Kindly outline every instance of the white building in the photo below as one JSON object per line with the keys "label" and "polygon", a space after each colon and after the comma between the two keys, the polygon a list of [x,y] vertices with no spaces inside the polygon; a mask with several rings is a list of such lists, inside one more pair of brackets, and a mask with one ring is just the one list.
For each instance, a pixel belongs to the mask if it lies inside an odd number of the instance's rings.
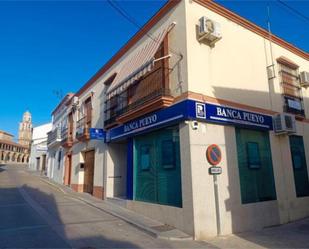
{"label": "white building", "polygon": [[46,173],[46,163],[47,143],[47,134],[51,129],[52,126],[50,122],[47,124],[41,125],[33,128],[32,138],[31,145],[30,154],[29,165],[29,169],[31,170],[38,171],[42,171],[45,175]]}
{"label": "white building", "polygon": [[47,144],[48,148],[47,159],[48,163],[47,176],[53,180],[59,183],[68,185],[70,179],[64,179],[64,174],[65,170],[71,170],[65,167],[65,163],[64,156],[66,149],[61,146],[61,133],[67,129],[67,112],[66,103],[71,99],[73,95],[72,93],[68,93],[62,100],[52,113],[52,130],[48,134]]}
{"label": "white building", "polygon": [[[83,86],[67,104],[67,129],[62,134],[62,144],[66,149],[65,157],[71,170],[67,171],[71,186],[75,191],[86,192],[100,198],[122,198],[126,208],[178,228],[199,239],[220,234],[236,233],[289,222],[309,215],[309,186],[308,175],[309,157],[309,89],[305,87],[309,82],[302,75],[309,75],[309,54],[290,44],[212,1],[206,0],[167,1],[156,15]],[[222,172],[216,182],[208,170],[218,159]],[[275,116],[283,117],[280,121],[272,122]],[[282,124],[282,132],[278,131],[278,123]],[[209,148],[213,148],[214,153],[206,153]]]}

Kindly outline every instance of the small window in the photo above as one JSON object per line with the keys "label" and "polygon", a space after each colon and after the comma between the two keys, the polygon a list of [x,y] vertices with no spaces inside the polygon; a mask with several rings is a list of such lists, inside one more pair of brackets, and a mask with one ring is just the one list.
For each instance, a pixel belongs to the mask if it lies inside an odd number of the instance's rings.
{"label": "small window", "polygon": [[175,167],[175,155],[174,142],[171,140],[164,140],[163,139],[161,148],[162,158],[162,164],[164,169],[171,169]]}
{"label": "small window", "polygon": [[259,144],[255,142],[248,142],[247,145],[248,164],[248,167],[252,169],[259,169],[261,166],[260,153],[259,148]]}
{"label": "small window", "polygon": [[142,171],[146,171],[150,169],[150,147],[151,149],[150,145],[143,145],[142,147],[141,145],[141,149],[140,164],[140,168]]}

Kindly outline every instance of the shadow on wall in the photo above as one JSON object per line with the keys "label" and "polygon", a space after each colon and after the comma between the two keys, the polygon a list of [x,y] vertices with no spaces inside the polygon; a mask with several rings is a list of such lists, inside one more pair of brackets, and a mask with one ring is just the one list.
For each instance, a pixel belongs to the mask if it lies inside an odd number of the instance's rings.
{"label": "shadow on wall", "polygon": [[[284,138],[276,138],[271,147],[272,153],[272,164],[277,197],[275,201],[265,201],[246,203],[242,203],[242,198],[241,194],[238,150],[236,142],[236,132],[233,126],[224,126],[224,135],[226,143],[226,158],[228,167],[226,168],[227,176],[226,190],[228,198],[221,203],[222,209],[227,213],[231,220],[231,225],[225,224],[224,217],[221,223],[231,227],[233,233],[238,233],[243,231],[258,230],[269,226],[278,225],[284,221],[284,223],[292,221],[281,215],[287,215],[289,218],[289,212],[293,212],[290,205],[295,205],[296,196],[291,196],[294,190],[292,189],[285,191],[283,186],[290,186],[294,188],[294,183],[292,163],[289,147],[288,139],[282,140]],[[271,96],[266,92],[229,88],[217,87],[213,87],[215,97],[219,99],[219,104],[228,105],[224,100],[228,100],[232,102],[246,104],[257,108],[259,107],[270,111],[270,106],[276,107],[278,112],[284,106],[282,94],[275,94],[273,85],[270,86]],[[282,244],[285,247],[299,247],[301,240],[307,246],[309,246],[309,241],[300,237],[300,241],[296,242],[283,230],[287,237],[278,236],[271,228],[259,232],[259,236],[253,236],[248,233],[243,233],[237,234],[237,236],[254,243],[268,248],[277,247]],[[305,97],[303,100],[305,112],[309,110],[309,99]],[[307,165],[307,171],[309,164],[308,157],[309,151],[306,151]],[[277,144],[282,145],[282,148],[273,148]],[[265,187],[262,182],[261,191]],[[303,133],[305,131],[301,130],[297,132]],[[309,137],[307,135],[307,147]],[[306,212],[309,214],[309,207]],[[284,170],[284,166],[289,168]],[[253,184],[249,180],[248,184]],[[255,106],[253,100],[257,103]],[[234,108],[242,108],[240,106]],[[266,181],[267,177],[263,179]]]}
{"label": "shadow on wall", "polygon": [[[117,233],[121,233],[121,227],[117,227],[117,222],[110,222],[116,219],[99,211],[96,214],[92,208],[78,202],[73,203],[70,198],[53,192],[45,186],[38,186],[40,189],[31,187],[28,183],[19,188],[0,188],[0,247],[3,248],[102,248],[139,248],[138,246],[125,240],[109,239],[101,234],[114,232],[117,239]],[[0,167],[1,173],[7,170]],[[87,208],[91,211],[87,214]],[[42,188],[44,192],[40,190]]]}

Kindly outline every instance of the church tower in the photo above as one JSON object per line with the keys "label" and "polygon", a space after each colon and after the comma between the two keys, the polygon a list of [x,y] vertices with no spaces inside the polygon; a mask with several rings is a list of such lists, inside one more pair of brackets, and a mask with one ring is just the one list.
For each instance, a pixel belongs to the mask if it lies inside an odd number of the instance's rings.
{"label": "church tower", "polygon": [[23,114],[23,118],[19,125],[19,134],[18,143],[22,145],[30,147],[31,142],[32,138],[32,126],[31,115],[29,111],[27,111]]}

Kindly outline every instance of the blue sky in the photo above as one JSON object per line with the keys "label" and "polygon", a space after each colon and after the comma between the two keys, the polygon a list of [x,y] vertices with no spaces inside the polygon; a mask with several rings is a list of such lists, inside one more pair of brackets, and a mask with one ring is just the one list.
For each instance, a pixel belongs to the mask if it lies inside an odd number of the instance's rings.
{"label": "blue sky", "polygon": [[[28,109],[32,113],[34,125],[42,124],[50,121],[50,113],[59,101],[54,91],[68,92],[77,90],[139,29],[120,15],[105,1],[50,1],[17,2],[9,1],[0,1],[0,79],[1,91],[0,128],[17,136],[18,123],[21,119],[23,112]],[[267,17],[266,5],[270,6],[273,32],[304,50],[309,51],[309,36],[308,21],[292,12],[277,1],[218,1],[223,5],[265,28]],[[116,2],[131,15],[142,26],[166,1],[145,1],[122,1]],[[306,15],[309,9],[309,1],[288,1],[287,4]]]}

